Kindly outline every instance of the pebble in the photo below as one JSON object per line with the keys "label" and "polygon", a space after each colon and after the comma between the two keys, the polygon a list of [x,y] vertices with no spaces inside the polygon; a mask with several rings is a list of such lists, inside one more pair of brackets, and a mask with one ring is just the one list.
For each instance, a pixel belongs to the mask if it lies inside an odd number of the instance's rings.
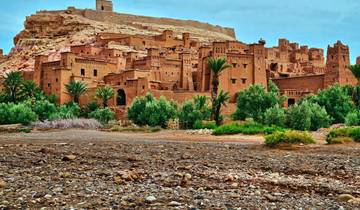
{"label": "pebble", "polygon": [[156,197],[151,195],[152,196],[149,196],[145,198],[146,202],[151,203],[155,201],[156,201]]}
{"label": "pebble", "polygon": [[181,203],[175,201],[171,201],[169,204],[169,206],[181,206]]}
{"label": "pebble", "polygon": [[76,156],[74,155],[69,155],[65,156],[61,159],[64,161],[72,161],[76,159]]}
{"label": "pebble", "polygon": [[349,194],[342,194],[337,197],[339,201],[344,202],[349,202],[347,201],[352,200],[356,199],[356,198]]}
{"label": "pebble", "polygon": [[0,188],[4,188],[8,185],[7,184],[5,181],[1,180],[0,181]]}

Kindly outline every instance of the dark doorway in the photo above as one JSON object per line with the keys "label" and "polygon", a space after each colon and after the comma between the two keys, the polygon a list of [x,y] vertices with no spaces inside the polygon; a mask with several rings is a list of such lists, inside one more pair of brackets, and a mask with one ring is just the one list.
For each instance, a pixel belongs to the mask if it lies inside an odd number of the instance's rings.
{"label": "dark doorway", "polygon": [[123,89],[119,89],[117,92],[118,93],[117,100],[117,105],[120,106],[126,106],[126,95],[124,90]]}
{"label": "dark doorway", "polygon": [[289,98],[288,101],[288,107],[289,107],[295,104],[295,99],[291,98]]}
{"label": "dark doorway", "polygon": [[101,10],[104,11],[104,6],[101,6]]}

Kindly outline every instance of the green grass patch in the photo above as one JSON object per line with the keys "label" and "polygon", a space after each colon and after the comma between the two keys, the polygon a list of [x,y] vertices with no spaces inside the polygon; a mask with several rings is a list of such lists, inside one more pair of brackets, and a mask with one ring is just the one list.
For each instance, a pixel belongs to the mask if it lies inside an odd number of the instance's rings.
{"label": "green grass patch", "polygon": [[328,144],[338,144],[355,141],[358,142],[360,142],[360,127],[344,127],[342,128],[332,129],[327,136],[326,140]]}
{"label": "green grass patch", "polygon": [[307,132],[297,131],[286,131],[284,132],[276,132],[265,137],[265,144],[268,146],[276,146],[282,144],[313,144],[316,142],[315,141],[311,135]]}
{"label": "green grass patch", "polygon": [[242,124],[238,123],[229,124],[220,126],[215,129],[213,133],[213,135],[222,135],[243,134],[249,135],[264,134],[270,134],[281,131],[285,131],[286,129],[280,127],[274,126],[266,126],[252,121],[250,122],[246,122]]}
{"label": "green grass patch", "polygon": [[209,121],[199,121],[199,120],[195,122],[193,128],[197,130],[204,129],[209,129],[213,130],[217,128],[217,126],[215,122]]}

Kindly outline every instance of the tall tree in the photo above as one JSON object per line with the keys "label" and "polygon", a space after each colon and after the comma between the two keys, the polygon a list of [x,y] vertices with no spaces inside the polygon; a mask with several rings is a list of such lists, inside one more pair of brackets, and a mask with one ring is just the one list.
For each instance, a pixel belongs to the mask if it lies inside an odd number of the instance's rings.
{"label": "tall tree", "polygon": [[101,87],[97,88],[96,93],[96,97],[101,100],[102,100],[103,106],[106,107],[108,106],[108,100],[112,98],[113,96],[114,98],[114,93],[115,95],[113,88],[109,86],[103,86],[105,87]]}
{"label": "tall tree", "polygon": [[221,114],[221,106],[225,106],[226,108],[226,102],[228,102],[230,98],[230,96],[229,92],[225,92],[222,90],[221,90],[216,100],[215,101],[215,117],[214,119],[216,123],[216,125],[220,125],[222,121]]}
{"label": "tall tree", "polygon": [[8,101],[15,103],[21,98],[21,89],[23,81],[22,75],[21,72],[10,72],[5,76],[6,78],[4,82],[5,92],[8,99]]}
{"label": "tall tree", "polygon": [[66,88],[69,94],[73,97],[73,101],[78,104],[80,96],[84,94],[87,90],[87,84],[83,83],[85,82],[77,81],[71,81],[70,83],[66,85]]}
{"label": "tall tree", "polygon": [[210,57],[208,60],[208,64],[212,72],[212,88],[211,92],[212,108],[212,112],[211,119],[214,120],[215,120],[216,114],[216,101],[218,97],[219,75],[220,76],[223,71],[232,66],[228,64],[225,58],[216,58]]}

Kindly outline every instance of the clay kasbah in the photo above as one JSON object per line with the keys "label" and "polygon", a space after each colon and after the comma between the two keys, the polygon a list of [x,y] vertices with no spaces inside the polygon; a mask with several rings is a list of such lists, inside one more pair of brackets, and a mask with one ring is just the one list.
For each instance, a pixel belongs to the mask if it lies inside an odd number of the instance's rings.
{"label": "clay kasbah", "polygon": [[[325,145],[330,128],[309,132],[317,142],[312,145],[301,145],[281,148],[269,148],[264,146],[264,135],[234,135],[214,136],[211,129],[189,130],[179,130],[179,125],[174,122],[176,128],[162,130],[156,133],[148,132],[118,132],[106,127],[91,130],[75,129],[43,129],[30,132],[14,132],[20,125],[0,125],[0,210],[21,209],[177,209],[196,210],[289,209],[329,209],[340,210],[360,209],[360,146],[355,143],[336,145]],[[306,96],[311,95],[337,84],[341,86],[354,86],[359,82],[350,69],[350,47],[341,41],[330,43],[326,49],[315,48],[279,38],[277,46],[268,47],[264,39],[251,43],[245,43],[236,38],[234,29],[191,20],[151,17],[117,13],[112,5],[123,1],[94,0],[94,9],[81,9],[70,6],[63,10],[54,11],[42,10],[26,17],[23,30],[13,38],[14,46],[7,55],[0,48],[0,91],[5,91],[6,74],[13,71],[20,71],[24,80],[33,80],[46,95],[56,94],[57,105],[69,104],[73,99],[66,86],[72,81],[81,81],[87,85],[86,93],[80,96],[79,105],[84,106],[94,100],[98,88],[107,86],[114,90],[114,95],[107,104],[115,114],[115,118],[120,125],[131,124],[127,119],[127,111],[136,98],[151,93],[156,98],[163,96],[179,104],[199,96],[211,97],[214,76],[208,64],[209,58],[224,58],[230,67],[219,75],[219,89],[229,93],[228,104],[222,108],[222,113],[228,117],[235,112],[238,93],[257,83],[267,88],[271,80],[278,88],[281,95],[286,96],[284,107],[289,108]],[[360,56],[355,62],[360,65]]]}

